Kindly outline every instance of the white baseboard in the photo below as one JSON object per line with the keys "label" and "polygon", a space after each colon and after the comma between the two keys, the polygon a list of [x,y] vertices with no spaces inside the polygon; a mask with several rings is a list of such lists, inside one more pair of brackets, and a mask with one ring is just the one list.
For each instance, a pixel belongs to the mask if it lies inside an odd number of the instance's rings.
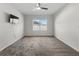
{"label": "white baseboard", "polygon": [[13,42],[12,40],[9,44],[5,44],[7,45],[1,47],[0,50],[1,51],[8,47],[17,41],[24,37],[25,36],[23,36],[16,38]]}
{"label": "white baseboard", "polygon": [[72,48],[74,50],[78,52],[79,52],[79,49],[76,48],[66,42],[61,39],[64,39],[60,37],[55,35],[55,37],[65,44]]}

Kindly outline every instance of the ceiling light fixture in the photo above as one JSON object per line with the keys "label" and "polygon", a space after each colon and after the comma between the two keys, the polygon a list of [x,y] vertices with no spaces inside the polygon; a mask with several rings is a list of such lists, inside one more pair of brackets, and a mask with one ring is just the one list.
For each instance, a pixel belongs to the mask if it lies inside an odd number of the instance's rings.
{"label": "ceiling light fixture", "polygon": [[39,3],[38,2],[35,8],[37,10],[47,10],[49,9],[45,7],[41,7],[41,4]]}

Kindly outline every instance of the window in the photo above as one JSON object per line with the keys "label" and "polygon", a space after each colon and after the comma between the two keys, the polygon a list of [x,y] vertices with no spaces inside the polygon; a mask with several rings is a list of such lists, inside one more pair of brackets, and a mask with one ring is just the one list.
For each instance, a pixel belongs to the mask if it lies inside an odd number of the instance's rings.
{"label": "window", "polygon": [[47,31],[47,19],[35,19],[37,20],[33,20],[33,31]]}

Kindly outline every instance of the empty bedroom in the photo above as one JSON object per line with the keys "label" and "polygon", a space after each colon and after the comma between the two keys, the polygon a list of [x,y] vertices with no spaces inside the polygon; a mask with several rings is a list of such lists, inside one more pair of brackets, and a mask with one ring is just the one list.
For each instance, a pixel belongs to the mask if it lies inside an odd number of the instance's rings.
{"label": "empty bedroom", "polygon": [[0,3],[0,56],[79,56],[79,3]]}

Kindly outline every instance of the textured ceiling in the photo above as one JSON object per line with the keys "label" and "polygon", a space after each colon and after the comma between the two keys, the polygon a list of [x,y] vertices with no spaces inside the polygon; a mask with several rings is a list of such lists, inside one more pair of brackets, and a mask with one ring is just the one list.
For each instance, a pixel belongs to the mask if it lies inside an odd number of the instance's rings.
{"label": "textured ceiling", "polygon": [[34,8],[35,8],[37,3],[12,3],[11,5],[17,9],[24,14],[29,15],[49,15],[53,14],[62,8],[67,4],[63,3],[41,3],[42,8],[43,7],[47,7],[49,9],[47,11],[41,10],[34,10]]}

